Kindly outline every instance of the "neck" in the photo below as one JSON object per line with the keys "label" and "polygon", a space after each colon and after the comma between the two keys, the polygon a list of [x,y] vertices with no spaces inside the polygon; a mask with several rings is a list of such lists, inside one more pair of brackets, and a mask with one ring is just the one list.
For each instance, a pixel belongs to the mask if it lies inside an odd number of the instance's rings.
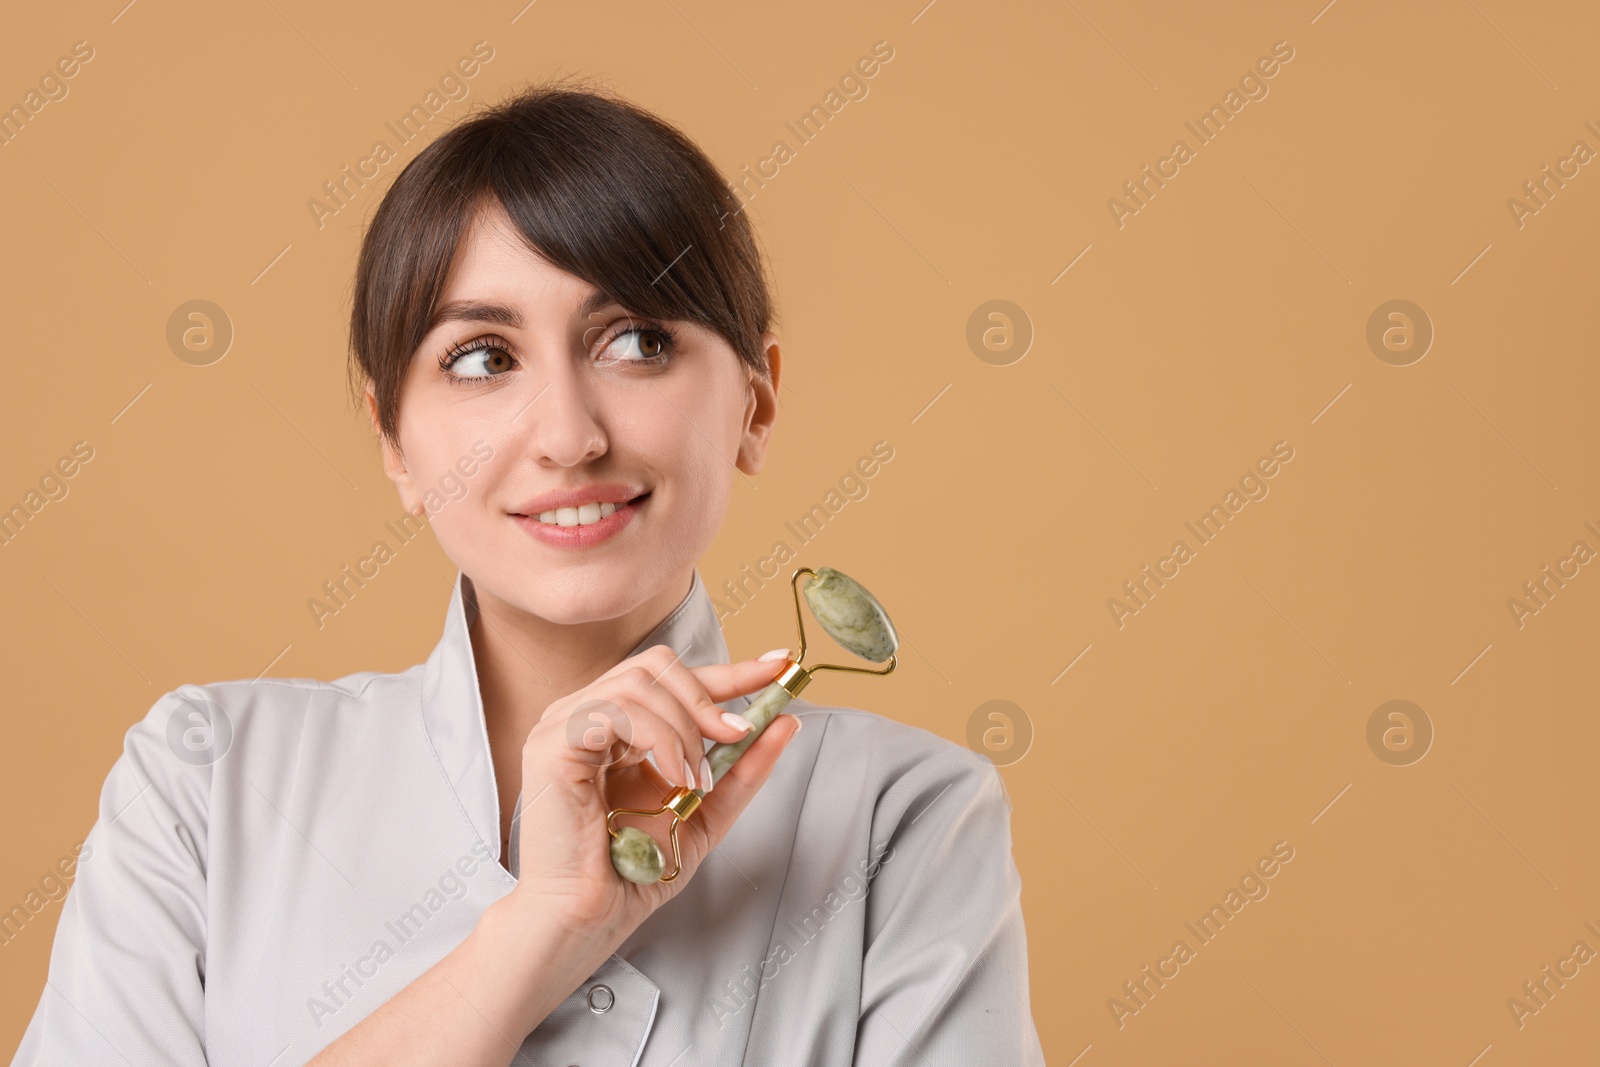
{"label": "neck", "polygon": [[693,582],[692,569],[664,586],[661,592],[617,618],[568,625],[537,617],[476,588],[479,611],[469,628],[495,776],[500,811],[501,863],[508,856],[510,824],[522,786],[522,749],[528,735],[552,703],[581,690],[625,658],[683,599]]}
{"label": "neck", "polygon": [[[622,660],[683,601],[694,581],[692,568],[664,586],[662,591],[619,617],[576,624],[557,623],[531,614],[476,588],[479,610],[469,629],[491,747],[498,741],[510,746],[510,752],[520,752],[522,741],[551,704],[587,686]],[[520,759],[508,761],[520,770]]]}

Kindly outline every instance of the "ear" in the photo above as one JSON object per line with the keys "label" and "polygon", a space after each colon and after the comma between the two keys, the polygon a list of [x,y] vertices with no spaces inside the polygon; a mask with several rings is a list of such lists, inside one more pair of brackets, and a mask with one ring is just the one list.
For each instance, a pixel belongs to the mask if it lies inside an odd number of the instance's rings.
{"label": "ear", "polygon": [[372,383],[368,382],[365,391],[369,416],[380,445],[385,473],[394,482],[403,505],[408,512],[415,514],[422,505],[422,500],[407,469],[405,459],[399,450],[382,431],[377,403]]}
{"label": "ear", "polygon": [[781,355],[779,338],[770,330],[762,335],[761,344],[770,369],[770,382],[754,372],[750,372],[750,395],[745,414],[745,426],[741,439],[736,462],[737,468],[747,474],[757,474],[763,467],[770,438],[778,413],[778,392],[781,373]]}

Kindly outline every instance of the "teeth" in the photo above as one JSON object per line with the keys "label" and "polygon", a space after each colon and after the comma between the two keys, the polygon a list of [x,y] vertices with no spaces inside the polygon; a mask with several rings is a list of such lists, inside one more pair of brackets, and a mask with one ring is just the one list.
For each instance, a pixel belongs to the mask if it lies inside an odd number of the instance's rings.
{"label": "teeth", "polygon": [[577,506],[558,508],[541,513],[537,519],[542,523],[564,526],[573,526],[593,524],[614,513],[619,505],[610,502],[600,503],[592,502]]}

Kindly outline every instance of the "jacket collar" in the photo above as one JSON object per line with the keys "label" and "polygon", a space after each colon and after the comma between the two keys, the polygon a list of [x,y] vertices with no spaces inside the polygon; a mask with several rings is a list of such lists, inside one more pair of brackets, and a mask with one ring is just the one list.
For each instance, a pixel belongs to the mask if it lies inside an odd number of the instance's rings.
{"label": "jacket collar", "polygon": [[[469,630],[478,615],[478,602],[472,580],[458,569],[441,639],[422,668],[421,704],[424,729],[445,774],[456,793],[470,823],[497,862],[500,857],[500,813],[482,701]],[[690,589],[678,605],[628,653],[629,657],[657,644],[669,645],[685,664],[693,667],[730,661],[713,602],[696,567]],[[742,711],[751,698],[739,697],[722,705],[729,710]]]}

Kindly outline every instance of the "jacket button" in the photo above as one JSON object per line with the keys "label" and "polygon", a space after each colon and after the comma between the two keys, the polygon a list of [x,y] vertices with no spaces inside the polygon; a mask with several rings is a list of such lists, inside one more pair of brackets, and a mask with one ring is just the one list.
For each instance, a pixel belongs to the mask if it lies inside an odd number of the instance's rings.
{"label": "jacket button", "polygon": [[615,1002],[614,992],[605,984],[597,984],[588,991],[587,1002],[589,1009],[596,1014],[604,1014],[612,1008]]}

